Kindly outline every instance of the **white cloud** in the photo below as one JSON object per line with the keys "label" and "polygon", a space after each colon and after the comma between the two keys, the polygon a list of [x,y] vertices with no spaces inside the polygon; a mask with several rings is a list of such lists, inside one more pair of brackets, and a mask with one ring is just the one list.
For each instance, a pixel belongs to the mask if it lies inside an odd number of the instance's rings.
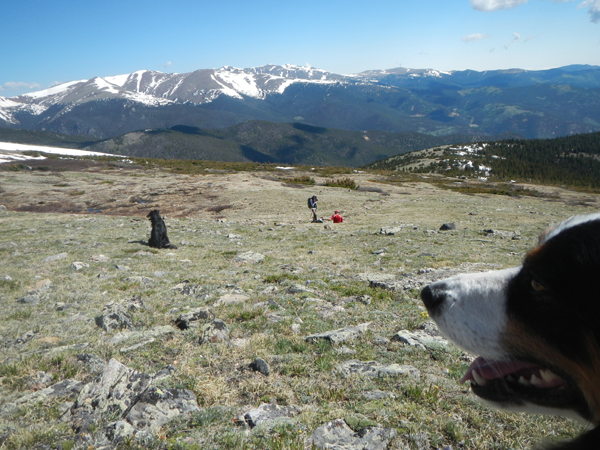
{"label": "white cloud", "polygon": [[473,8],[477,10],[486,12],[489,11],[494,11],[504,9],[508,9],[513,8],[522,4],[527,3],[528,0],[470,0]]}
{"label": "white cloud", "polygon": [[22,81],[8,81],[5,83],[0,85],[0,92],[8,92],[7,96],[8,95],[12,95],[15,93],[19,93],[41,88],[41,86],[37,83],[29,83]]}
{"label": "white cloud", "polygon": [[30,89],[37,89],[42,87],[38,83],[32,82],[17,82],[10,81],[3,84],[5,85],[0,85],[0,91],[4,91],[6,90],[10,91]]}
{"label": "white cloud", "polygon": [[504,45],[505,50],[506,49],[508,49],[510,45],[520,41],[521,39],[521,35],[518,33],[513,33],[512,36],[511,41]]}
{"label": "white cloud", "polygon": [[588,8],[588,13],[591,17],[591,21],[594,23],[600,23],[600,0],[587,0],[583,2],[577,7],[582,8]]}
{"label": "white cloud", "polygon": [[[470,0],[473,9],[485,12],[514,8],[520,5],[527,3],[530,0]],[[578,6],[578,8],[587,8],[592,23],[600,23],[600,0],[583,0]],[[551,0],[554,2],[569,2],[575,0]]]}
{"label": "white cloud", "polygon": [[167,68],[171,66],[172,64],[172,62],[171,61],[167,61],[163,66],[163,67]]}
{"label": "white cloud", "polygon": [[471,42],[475,42],[483,40],[489,37],[488,35],[480,33],[474,33],[476,34],[471,34],[463,37],[461,40],[466,43]]}

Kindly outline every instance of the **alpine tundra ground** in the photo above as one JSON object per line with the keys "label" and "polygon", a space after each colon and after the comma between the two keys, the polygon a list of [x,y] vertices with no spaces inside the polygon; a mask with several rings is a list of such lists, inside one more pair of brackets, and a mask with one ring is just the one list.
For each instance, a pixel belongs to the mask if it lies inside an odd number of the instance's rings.
{"label": "alpine tundra ground", "polygon": [[[526,186],[535,196],[465,194],[446,188],[478,184],[435,178],[349,173],[360,189],[323,186],[331,175],[270,168],[238,172],[226,170],[180,174],[164,169],[125,165],[117,167],[74,162],[58,171],[46,162],[43,170],[0,171],[0,203],[7,208],[0,216],[0,408],[36,390],[70,378],[88,383],[96,374],[76,356],[86,352],[106,361],[112,358],[131,368],[151,375],[170,365],[176,368],[164,387],[192,390],[202,411],[166,424],[155,433],[156,440],[145,448],[241,448],[310,449],[310,436],[320,425],[332,420],[357,416],[397,431],[388,448],[409,449],[523,449],[539,442],[571,437],[581,432],[583,426],[567,419],[497,412],[480,405],[460,380],[472,357],[454,346],[415,347],[391,339],[400,330],[416,330],[429,321],[419,299],[420,288],[431,280],[462,271],[482,271],[515,266],[545,228],[575,214],[595,212],[600,208],[599,196],[556,188]],[[62,398],[10,410],[0,420],[0,449],[72,448],[76,441],[73,429],[61,419],[72,403]],[[227,324],[228,338],[201,344],[197,327],[138,342],[122,342],[114,337],[123,330],[105,331],[95,323],[106,304],[133,301],[139,306],[129,313],[133,331],[147,332],[171,324],[183,313],[202,307]],[[297,406],[298,415],[275,426],[251,429],[238,424],[240,415],[265,403]],[[412,365],[421,375],[376,377],[343,374],[338,367],[347,360]],[[160,209],[177,250],[158,250],[147,247],[151,223],[144,217],[152,209]],[[307,335],[368,323],[365,332],[344,343],[305,340]],[[307,198],[315,193],[319,199],[319,216],[330,217],[337,208],[347,220],[342,224],[310,224]],[[248,367],[258,357],[271,368],[268,376]],[[305,174],[317,182],[310,187],[285,181]],[[238,258],[249,251],[265,257],[257,263]],[[397,289],[382,288],[368,280],[385,280]],[[120,442],[121,448],[138,448],[134,438]],[[441,224],[453,222],[456,230],[439,231]],[[397,227],[393,236],[380,233],[382,227]]]}

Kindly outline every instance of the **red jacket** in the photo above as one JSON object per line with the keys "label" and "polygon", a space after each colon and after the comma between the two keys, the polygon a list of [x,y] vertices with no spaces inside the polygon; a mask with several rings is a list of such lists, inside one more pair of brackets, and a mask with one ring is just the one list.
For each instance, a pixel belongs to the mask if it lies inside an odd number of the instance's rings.
{"label": "red jacket", "polygon": [[344,221],[343,217],[339,214],[334,214],[331,218],[331,219],[333,222],[334,223],[340,223]]}

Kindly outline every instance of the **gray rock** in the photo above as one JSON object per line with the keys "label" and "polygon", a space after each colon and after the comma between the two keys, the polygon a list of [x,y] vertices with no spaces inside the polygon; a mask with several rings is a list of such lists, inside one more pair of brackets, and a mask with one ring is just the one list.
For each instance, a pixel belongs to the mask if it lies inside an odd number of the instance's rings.
{"label": "gray rock", "polygon": [[244,420],[251,428],[268,423],[285,421],[297,415],[301,412],[299,407],[293,405],[287,406],[281,406],[274,404],[261,404],[258,408],[250,410],[243,416]]}
{"label": "gray rock", "polygon": [[356,275],[357,279],[361,281],[376,282],[386,282],[396,280],[397,276],[392,274],[378,273],[360,273]]}
{"label": "gray rock", "polygon": [[521,239],[521,235],[519,231],[510,232],[490,229],[484,229],[483,232],[485,233],[486,237],[499,237],[502,239],[520,240]]}
{"label": "gray rock", "polygon": [[179,283],[172,289],[177,291],[183,295],[194,295],[202,290],[201,286],[192,283],[188,280],[185,280],[180,283]]}
{"label": "gray rock", "polygon": [[215,319],[209,323],[203,326],[200,332],[199,344],[201,344],[220,341],[227,340],[229,336],[229,331],[226,325],[221,319]]}
{"label": "gray rock", "polygon": [[96,317],[95,320],[96,325],[106,331],[119,330],[125,328],[132,328],[133,326],[130,316],[126,312],[122,305],[118,303],[112,302],[104,306],[102,314]]}
{"label": "gray rock", "polygon": [[125,301],[124,304],[125,308],[129,311],[136,312],[134,311],[139,311],[146,308],[143,301],[140,295],[135,295],[130,299]]}
{"label": "gray rock", "polygon": [[384,337],[380,336],[374,336],[373,341],[373,343],[380,345],[386,345],[390,343],[390,340]]}
{"label": "gray rock", "polygon": [[391,340],[400,342],[423,349],[429,348],[433,348],[437,346],[448,346],[448,341],[440,336],[432,335],[423,330],[400,330],[393,336]]}
{"label": "gray rock", "polygon": [[[134,283],[147,284],[145,285],[152,283],[153,281],[151,278],[143,276],[131,276],[133,277],[128,277],[124,279],[126,281],[130,283]],[[131,270],[126,266],[117,266],[120,267],[127,267],[127,269],[118,269],[121,270]]]}
{"label": "gray rock", "polygon": [[335,348],[335,352],[338,354],[352,355],[357,353],[356,350],[355,350],[344,345],[340,346]]}
{"label": "gray rock", "polygon": [[387,449],[390,442],[396,436],[396,432],[393,428],[371,427],[365,428],[361,433],[357,433],[349,427],[344,419],[338,419],[320,426],[309,438],[309,444],[319,449],[338,450],[383,450]]}
{"label": "gray rock", "polygon": [[154,378],[129,368],[112,358],[105,366],[101,374],[81,389],[76,401],[66,415],[65,420],[73,427],[78,442],[93,443],[95,448],[112,448],[123,439],[135,436],[136,442],[145,439],[153,439],[152,433],[174,418],[184,414],[200,411],[195,395],[191,391],[161,388],[152,385]]}
{"label": "gray rock", "polygon": [[395,226],[392,226],[388,227],[382,227],[380,230],[380,234],[387,235],[394,235],[399,233],[402,231],[402,227]]}
{"label": "gray rock", "polygon": [[296,294],[309,293],[313,293],[314,291],[303,285],[299,284],[294,284],[287,289],[287,293],[292,295]]}
{"label": "gray rock", "polygon": [[152,380],[150,376],[128,368],[114,359],[111,359],[97,378],[82,389],[75,403],[71,409],[68,420],[77,434],[91,432],[97,423],[121,417],[136,403],[140,395],[149,387]]}
{"label": "gray rock", "polygon": [[70,265],[77,271],[85,268],[89,268],[89,264],[81,262],[74,262]]}
{"label": "gray rock", "polygon": [[26,295],[18,299],[17,302],[27,304],[37,305],[37,304],[48,299],[49,292],[53,285],[52,281],[48,279],[44,279],[39,281],[28,291]]}
{"label": "gray rock", "polygon": [[68,254],[65,252],[55,255],[49,256],[42,260],[42,263],[46,263],[55,261],[67,258]]}
{"label": "gray rock", "polygon": [[259,372],[267,377],[271,371],[267,362],[260,358],[255,358],[255,360],[248,366],[251,370]]}
{"label": "gray rock", "polygon": [[390,392],[378,390],[372,390],[374,391],[370,391],[363,393],[363,397],[367,400],[374,400],[393,399],[391,400],[396,399],[396,395]]}
{"label": "gray rock", "polygon": [[119,351],[124,354],[138,349],[154,342],[155,342],[155,338],[150,338],[143,341],[133,345],[126,347],[121,348]]}
{"label": "gray rock", "polygon": [[77,354],[77,360],[81,363],[87,366],[88,370],[92,373],[97,374],[103,371],[104,367],[108,363],[96,355],[92,354],[84,353],[80,353],[82,354]]}
{"label": "gray rock", "polygon": [[211,311],[204,309],[197,308],[191,310],[188,312],[180,314],[179,317],[175,320],[175,324],[179,329],[184,330],[194,327],[198,327],[200,322],[201,321],[208,320],[211,316]]}
{"label": "gray rock", "polygon": [[264,259],[265,257],[264,255],[250,251],[246,252],[244,252],[237,255],[234,259],[234,261],[244,263],[250,262],[253,263],[258,263]]}
{"label": "gray rock", "polygon": [[231,345],[238,348],[243,348],[247,347],[250,343],[250,339],[242,338],[235,338],[237,339],[232,339],[230,342]]}
{"label": "gray rock", "polygon": [[46,299],[44,295],[42,293],[36,292],[32,292],[34,293],[29,293],[22,297],[17,300],[18,303],[28,304],[32,305],[36,305]]}
{"label": "gray rock", "polygon": [[305,337],[305,340],[309,342],[315,342],[320,339],[324,339],[328,340],[334,344],[343,342],[357,338],[358,336],[366,331],[370,323],[364,323],[356,326],[350,327],[319,333],[313,334]]}
{"label": "gray rock", "polygon": [[108,344],[117,345],[123,342],[135,340],[139,342],[153,338],[160,338],[166,335],[174,333],[177,331],[174,327],[167,325],[163,326],[157,326],[148,330],[140,331],[125,331],[117,333],[108,340]]}
{"label": "gray rock", "polygon": [[106,438],[110,441],[114,443],[118,443],[126,439],[128,439],[134,436],[137,430],[129,423],[125,420],[119,420],[106,426],[104,431]]}
{"label": "gray rock", "polygon": [[406,375],[416,378],[420,378],[420,371],[411,365],[406,365],[394,364],[384,365],[371,360],[367,362],[355,360],[350,360],[336,366],[336,370],[344,377],[354,374],[371,377],[399,376]]}
{"label": "gray rock", "polygon": [[53,385],[44,389],[29,393],[10,403],[4,404],[0,410],[0,417],[4,416],[8,414],[12,414],[22,408],[30,408],[41,402],[47,405],[53,398],[64,398],[74,400],[84,386],[82,382],[70,379],[67,379]]}
{"label": "gray rock", "polygon": [[176,389],[160,388],[152,386],[145,390],[141,395],[138,400],[125,417],[126,421],[138,430],[148,429],[148,431],[154,432],[160,427],[175,418],[181,415],[188,414],[200,411],[196,397],[191,391],[184,389],[180,390]]}
{"label": "gray rock", "polygon": [[456,230],[457,228],[455,223],[443,223],[439,229],[441,231],[443,231]]}
{"label": "gray rock", "polygon": [[232,293],[230,294],[226,294],[220,297],[213,305],[213,307],[223,306],[244,303],[251,297],[245,294]]}
{"label": "gray rock", "polygon": [[109,262],[110,260],[110,258],[104,255],[100,254],[101,255],[93,255],[88,259],[94,262]]}

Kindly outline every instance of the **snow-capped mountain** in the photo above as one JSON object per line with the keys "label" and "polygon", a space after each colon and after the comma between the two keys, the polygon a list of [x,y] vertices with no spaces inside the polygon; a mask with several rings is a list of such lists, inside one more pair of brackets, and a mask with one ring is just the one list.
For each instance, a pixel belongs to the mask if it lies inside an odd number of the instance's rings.
{"label": "snow-capped mountain", "polygon": [[89,134],[101,138],[114,136],[141,129],[162,128],[184,125],[207,128],[219,128],[250,120],[289,122],[298,121],[322,127],[333,127],[351,130],[377,129],[387,131],[416,131],[436,135],[459,133],[481,135],[517,133],[527,137],[547,137],[600,130],[600,68],[595,66],[572,66],[544,71],[513,70],[480,72],[472,71],[444,72],[431,69],[405,69],[376,70],[350,75],[339,75],[311,67],[266,65],[262,67],[242,69],[227,66],[219,69],[205,69],[183,74],[173,74],[143,70],[128,74],[68,82],[51,88],[9,98],[0,97],[0,127],[7,127],[54,131],[67,134]]}
{"label": "snow-capped mountain", "polygon": [[0,118],[14,124],[19,124],[15,114],[23,110],[38,115],[52,106],[60,105],[71,106],[99,100],[116,98],[129,100],[149,106],[158,106],[176,103],[204,104],[212,101],[221,95],[242,99],[244,96],[263,100],[268,94],[284,92],[286,88],[295,83],[317,83],[324,84],[340,82],[352,78],[333,74],[308,67],[270,65],[256,68],[244,69],[229,67],[201,70],[183,74],[172,74],[143,70],[128,74],[106,77],[96,77],[89,80],[74,81],[58,85],[51,88],[22,95],[8,99],[0,97]]}

